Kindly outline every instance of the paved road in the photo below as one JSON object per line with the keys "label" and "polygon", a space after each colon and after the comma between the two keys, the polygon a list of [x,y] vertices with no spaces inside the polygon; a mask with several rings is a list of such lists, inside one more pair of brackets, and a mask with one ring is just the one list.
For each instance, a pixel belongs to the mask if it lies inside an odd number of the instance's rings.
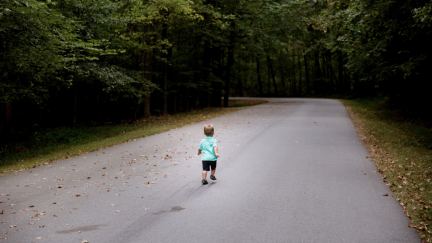
{"label": "paved road", "polygon": [[222,157],[219,162],[218,181],[205,186],[200,185],[200,162],[195,153],[202,134],[202,123],[188,126],[157,135],[137,140],[39,168],[0,177],[0,242],[95,242],[323,242],[420,242],[417,233],[408,227],[408,220],[367,157],[367,153],[359,140],[342,104],[336,100],[318,99],[271,99],[270,103],[246,109],[208,121],[215,125],[217,138],[220,142]]}

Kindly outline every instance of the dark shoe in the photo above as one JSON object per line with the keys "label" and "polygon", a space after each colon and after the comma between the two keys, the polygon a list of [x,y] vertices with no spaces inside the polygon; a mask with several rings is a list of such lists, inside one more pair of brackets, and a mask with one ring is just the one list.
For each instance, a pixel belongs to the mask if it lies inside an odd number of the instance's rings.
{"label": "dark shoe", "polygon": [[208,184],[207,180],[203,179],[202,182],[203,186],[204,185]]}
{"label": "dark shoe", "polygon": [[210,175],[210,179],[212,180],[216,180],[216,177],[214,175]]}

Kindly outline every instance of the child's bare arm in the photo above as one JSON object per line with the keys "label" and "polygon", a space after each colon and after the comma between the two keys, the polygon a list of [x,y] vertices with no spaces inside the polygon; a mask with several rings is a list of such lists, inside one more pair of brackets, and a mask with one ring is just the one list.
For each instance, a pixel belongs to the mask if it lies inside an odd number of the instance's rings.
{"label": "child's bare arm", "polygon": [[215,145],[214,150],[216,157],[220,157],[219,153],[218,146],[216,146]]}
{"label": "child's bare arm", "polygon": [[201,153],[201,149],[198,149],[198,155],[202,154]]}

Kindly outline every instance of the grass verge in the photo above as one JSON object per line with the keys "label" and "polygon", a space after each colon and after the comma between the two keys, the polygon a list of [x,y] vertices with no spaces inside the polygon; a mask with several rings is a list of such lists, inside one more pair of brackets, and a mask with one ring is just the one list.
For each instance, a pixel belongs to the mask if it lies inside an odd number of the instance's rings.
{"label": "grass verge", "polygon": [[377,168],[382,175],[385,182],[390,188],[411,221],[410,226],[416,229],[420,235],[423,242],[432,242],[432,133],[432,129],[415,122],[407,120],[394,111],[386,109],[384,99],[366,99],[362,100],[345,100],[344,102],[361,138],[366,145],[373,160],[375,161]]}
{"label": "grass verge", "polygon": [[[122,124],[85,127],[67,127],[44,130],[34,134],[31,139],[2,152],[0,160],[0,174],[32,168],[43,164],[47,164],[53,161],[66,158],[128,141],[134,139],[143,137],[163,132],[168,130],[215,117],[231,112],[239,110],[239,108],[209,108],[206,109],[172,115],[143,119],[131,124]],[[235,107],[241,107],[265,103],[265,101],[249,100],[233,100],[229,105]]]}

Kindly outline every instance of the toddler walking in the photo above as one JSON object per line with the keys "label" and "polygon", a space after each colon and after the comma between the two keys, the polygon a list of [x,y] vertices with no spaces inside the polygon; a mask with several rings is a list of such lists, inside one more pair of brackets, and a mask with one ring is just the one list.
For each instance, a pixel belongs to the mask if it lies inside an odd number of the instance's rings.
{"label": "toddler walking", "polygon": [[214,127],[211,125],[204,125],[204,133],[206,137],[202,139],[198,150],[198,155],[201,155],[202,165],[203,169],[202,174],[202,184],[204,185],[208,184],[207,177],[207,173],[211,170],[210,180],[216,180],[215,174],[216,170],[216,165],[219,154],[217,143],[217,140],[213,137],[214,133]]}

